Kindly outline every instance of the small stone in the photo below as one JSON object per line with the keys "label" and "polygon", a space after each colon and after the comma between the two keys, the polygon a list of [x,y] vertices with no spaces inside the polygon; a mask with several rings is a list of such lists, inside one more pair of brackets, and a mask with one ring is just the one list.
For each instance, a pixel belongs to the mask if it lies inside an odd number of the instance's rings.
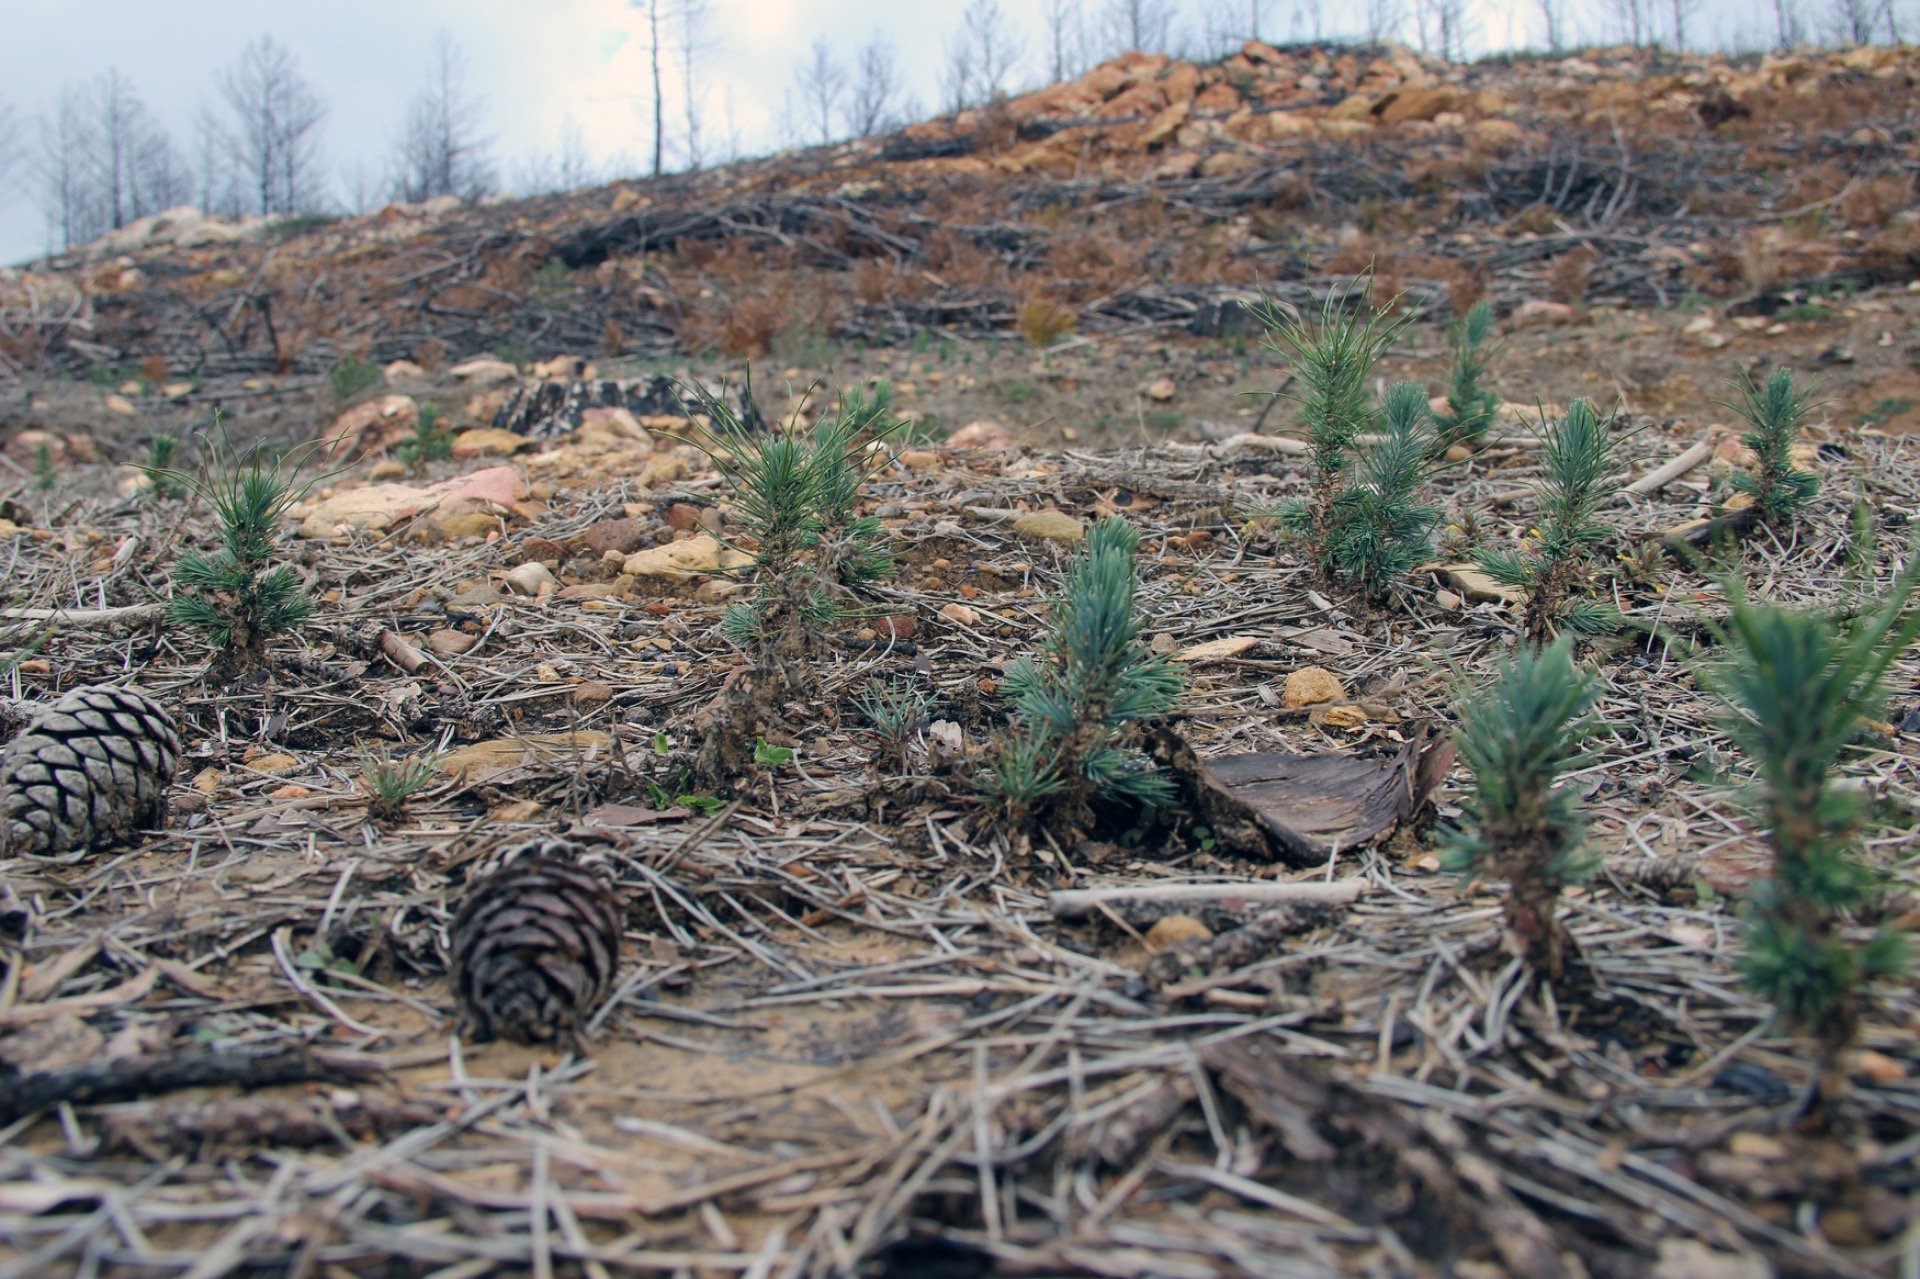
{"label": "small stone", "polygon": [[1255,636],[1229,636],[1194,645],[1176,653],[1175,660],[1188,663],[1199,663],[1223,660],[1238,656],[1258,647],[1261,641]]}
{"label": "small stone", "polygon": [[1863,1050],[1856,1055],[1851,1072],[1854,1076],[1882,1083],[1906,1079],[1908,1072],[1906,1066],[1896,1059],[1874,1050]]}
{"label": "small stone", "polygon": [[452,456],[463,458],[494,456],[510,456],[532,445],[533,440],[510,430],[487,427],[468,430],[460,433],[452,444]]}
{"label": "small stone", "polygon": [[278,799],[303,799],[312,797],[312,792],[308,788],[293,784],[287,784],[270,791],[267,797]]}
{"label": "small stone", "polygon": [[496,516],[475,512],[434,518],[431,522],[449,539],[471,536],[483,537],[500,530],[500,519]]}
{"label": "small stone", "polygon": [[1323,667],[1305,667],[1290,673],[1285,681],[1282,692],[1282,703],[1286,708],[1293,709],[1328,702],[1344,702],[1348,700],[1347,693],[1338,679]]}
{"label": "small stone", "polygon": [[1559,327],[1573,324],[1577,317],[1572,307],[1568,304],[1537,299],[1529,299],[1520,303],[1509,316],[1508,325],[1510,329],[1521,329],[1533,327]]}
{"label": "small stone", "polygon": [[1782,1160],[1789,1154],[1786,1145],[1777,1138],[1766,1134],[1742,1131],[1734,1133],[1729,1139],[1728,1150],[1735,1155],[1765,1160]]}
{"label": "small stone", "polygon": [[487,815],[489,820],[504,824],[513,824],[530,822],[538,818],[543,811],[542,805],[533,800],[516,800],[501,804],[489,811]]}
{"label": "small stone", "polygon": [[578,706],[595,706],[604,704],[612,699],[615,690],[603,683],[590,681],[576,686],[572,694],[571,701]]}
{"label": "small stone", "polygon": [[1081,541],[1084,536],[1084,527],[1081,521],[1060,511],[1051,509],[1022,515],[1015,520],[1013,526],[1015,532],[1022,536],[1038,540],[1052,540],[1072,543]]}
{"label": "small stone", "polygon": [[523,595],[536,595],[544,588],[551,589],[557,587],[558,583],[552,572],[543,563],[529,562],[511,569],[505,576],[506,583],[515,593]]}
{"label": "small stone", "polygon": [[1434,601],[1441,609],[1456,610],[1462,607],[1465,602],[1461,596],[1449,590],[1441,589],[1435,591]]}
{"label": "small stone", "polygon": [[939,466],[940,460],[937,453],[923,450],[909,450],[900,454],[898,459],[901,465],[910,470],[929,470]]}
{"label": "small stone", "polygon": [[478,643],[478,637],[460,631],[442,627],[431,632],[426,639],[426,648],[436,656],[447,657],[462,654],[473,648]]}
{"label": "small stone", "polygon": [[1500,602],[1524,604],[1528,598],[1526,592],[1517,588],[1503,585],[1484,572],[1469,568],[1450,569],[1447,574],[1448,583],[1469,601],[1482,602]]}
{"label": "small stone", "polygon": [[256,771],[272,774],[277,774],[291,772],[300,766],[299,761],[293,756],[282,753],[267,753],[246,762],[246,766]]}
{"label": "small stone", "polygon": [[987,449],[1004,451],[1012,449],[1020,443],[1017,437],[1005,426],[993,420],[981,419],[968,424],[955,431],[943,442],[945,447],[953,449]]}
{"label": "small stone", "polygon": [[701,522],[702,508],[691,503],[677,502],[669,505],[664,518],[668,526],[676,530],[690,532],[700,527]]}
{"label": "small stone", "polygon": [[744,568],[753,562],[750,556],[722,545],[710,535],[703,534],[692,538],[668,543],[635,552],[625,560],[624,571],[637,577],[663,577],[672,580],[688,580],[698,573]]}
{"label": "small stone", "polygon": [[910,615],[897,615],[879,618],[875,621],[873,627],[878,638],[898,640],[910,640],[916,635],[918,626],[917,619]]}
{"label": "small stone", "polygon": [[595,582],[578,584],[564,587],[555,594],[555,599],[559,601],[570,601],[614,598],[622,592],[615,582]]}
{"label": "small stone", "polygon": [[1169,377],[1163,376],[1148,383],[1143,392],[1147,398],[1162,402],[1170,400],[1177,394],[1177,384]]}
{"label": "small stone", "polygon": [[106,397],[105,406],[109,412],[120,415],[127,416],[137,415],[138,410],[128,399],[119,394],[111,394]]}
{"label": "small stone", "polygon": [[605,558],[612,553],[622,558],[645,545],[650,537],[651,527],[645,520],[630,518],[600,520],[589,526],[581,536],[584,544],[597,558]]}
{"label": "small stone", "polygon": [[939,610],[941,615],[962,626],[973,627],[979,623],[980,617],[977,611],[958,603],[949,603]]}
{"label": "small stone", "polygon": [[378,482],[400,479],[406,476],[408,469],[405,464],[392,460],[382,460],[369,469],[369,479]]}
{"label": "small stone", "polygon": [[1189,915],[1175,914],[1163,917],[1154,923],[1145,936],[1145,944],[1149,953],[1155,954],[1178,945],[1211,940],[1214,934],[1203,922]]}
{"label": "small stone", "polygon": [[417,380],[426,378],[428,374],[424,368],[414,361],[405,359],[396,359],[383,367],[383,378],[390,383],[406,380]]}
{"label": "small stone", "polygon": [[701,584],[694,592],[695,599],[704,602],[720,602],[732,599],[748,592],[751,588],[745,583],[723,580],[709,580]]}

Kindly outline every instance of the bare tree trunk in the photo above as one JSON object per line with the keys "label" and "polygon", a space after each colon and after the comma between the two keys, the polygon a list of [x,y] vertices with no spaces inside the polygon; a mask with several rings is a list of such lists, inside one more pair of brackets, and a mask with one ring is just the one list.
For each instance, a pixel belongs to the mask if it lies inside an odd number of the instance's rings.
{"label": "bare tree trunk", "polygon": [[649,27],[649,50],[653,105],[653,150],[652,173],[656,178],[663,173],[663,102],[659,28],[661,0],[647,0],[647,15]]}

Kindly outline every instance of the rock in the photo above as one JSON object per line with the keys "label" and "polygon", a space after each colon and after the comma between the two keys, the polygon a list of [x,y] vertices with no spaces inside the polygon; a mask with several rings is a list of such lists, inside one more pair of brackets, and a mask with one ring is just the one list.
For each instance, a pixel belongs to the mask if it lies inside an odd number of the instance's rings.
{"label": "rock", "polygon": [[494,467],[422,488],[401,484],[373,484],[336,493],[305,509],[299,531],[305,537],[334,537],[354,529],[382,531],[396,522],[431,510],[437,523],[461,514],[508,512],[528,495],[524,482],[512,467]]}
{"label": "rock", "polygon": [[611,701],[615,691],[607,684],[598,682],[588,681],[577,685],[572,693],[571,700],[575,705],[584,707],[601,705]]}
{"label": "rock", "polygon": [[583,410],[581,425],[574,435],[574,442],[587,446],[607,445],[624,442],[651,445],[652,438],[634,415],[622,406],[596,406]]}
{"label": "rock", "polygon": [[245,762],[245,766],[256,771],[271,774],[283,774],[293,771],[299,767],[300,763],[294,756],[283,753],[266,753]]}
{"label": "rock", "polygon": [[657,577],[681,581],[690,580],[698,573],[735,570],[752,565],[752,557],[734,549],[724,547],[711,535],[702,535],[638,551],[627,557],[622,570],[636,577]]}
{"label": "rock", "polygon": [[955,449],[978,449],[1009,450],[1018,446],[1020,441],[1007,427],[993,420],[981,419],[970,423],[956,430],[943,441],[945,447]]}
{"label": "rock", "polygon": [[1376,113],[1383,124],[1393,125],[1416,121],[1430,121],[1443,112],[1450,111],[1459,99],[1455,89],[1444,86],[1403,89],[1382,104]]}
{"label": "rock", "polygon": [[582,583],[565,587],[554,594],[557,601],[572,601],[614,598],[623,593],[617,582]]}
{"label": "rock", "polygon": [[328,455],[336,461],[353,461],[372,453],[384,451],[413,432],[419,416],[419,407],[411,397],[399,394],[386,394],[354,405],[337,416],[321,437]]}
{"label": "rock", "polygon": [[1774,1279],[1775,1271],[1765,1259],[1756,1255],[1718,1251],[1697,1240],[1670,1238],[1659,1240],[1657,1260],[1648,1279]]}
{"label": "rock", "polygon": [[373,481],[390,481],[404,478],[408,473],[408,467],[402,463],[391,459],[378,462],[368,470],[368,478]]}
{"label": "rock", "polygon": [[1177,387],[1175,383],[1170,377],[1162,376],[1152,381],[1144,388],[1143,393],[1147,398],[1162,402],[1171,400],[1177,394]]}
{"label": "rock", "polygon": [[597,558],[603,558],[610,552],[616,552],[623,556],[639,549],[650,540],[653,525],[644,520],[629,518],[600,520],[588,527],[581,536],[586,548]]}
{"label": "rock", "polygon": [[533,445],[533,440],[512,431],[488,427],[466,430],[457,435],[452,446],[453,457],[472,458],[488,456],[510,456]]}
{"label": "rock", "polygon": [[877,618],[872,626],[880,639],[910,640],[917,634],[918,626],[917,618],[910,615],[896,615]]}
{"label": "rock", "polygon": [[405,381],[417,381],[424,380],[429,376],[426,369],[412,360],[397,359],[384,366],[382,371],[384,380],[390,384]]}
{"label": "rock", "polygon": [[1896,1059],[1875,1050],[1862,1050],[1854,1057],[1851,1072],[1853,1076],[1877,1083],[1887,1083],[1905,1079],[1908,1073],[1905,1065]]}
{"label": "rock", "polygon": [[532,376],[539,379],[576,381],[594,377],[594,370],[588,361],[583,358],[563,354],[535,363],[532,368]]}
{"label": "rock", "polygon": [[454,381],[468,387],[484,387],[501,385],[518,381],[519,371],[511,364],[495,358],[483,357],[464,362],[448,370],[448,374]]}
{"label": "rock", "polygon": [[1293,709],[1329,702],[1346,702],[1348,698],[1346,691],[1338,679],[1331,672],[1319,667],[1305,667],[1290,673],[1284,683],[1282,693],[1282,703],[1285,708]]}
{"label": "rock", "polygon": [[751,588],[745,583],[729,580],[715,579],[703,582],[694,592],[695,599],[705,602],[723,602],[747,593]]}
{"label": "rock", "polygon": [[532,762],[546,762],[565,765],[579,765],[590,756],[604,758],[613,744],[609,734],[596,730],[583,730],[573,733],[559,732],[495,739],[457,748],[439,756],[439,769],[450,774],[477,777],[497,773]]}
{"label": "rock", "polygon": [[126,416],[135,416],[139,412],[136,408],[127,398],[119,394],[110,394],[105,399],[105,406],[108,411],[115,414]]}
{"label": "rock", "polygon": [[1014,520],[1013,527],[1015,534],[1037,540],[1049,540],[1073,543],[1081,541],[1084,536],[1084,527],[1081,521],[1060,511],[1052,509],[1025,514]]}
{"label": "rock", "polygon": [[974,610],[957,602],[945,605],[939,611],[941,615],[961,626],[972,627],[979,623],[980,615]]}
{"label": "rock", "polygon": [[938,467],[941,463],[938,454],[930,451],[920,450],[909,450],[901,453],[896,460],[908,470],[930,470]]}
{"label": "rock", "polygon": [[425,644],[429,652],[442,657],[456,656],[465,653],[478,643],[478,637],[461,631],[445,628],[441,628],[430,632],[426,639]]}
{"label": "rock", "polygon": [[1435,591],[1434,600],[1439,607],[1449,610],[1456,610],[1462,607],[1465,602],[1461,596],[1449,590],[1440,589]]}
{"label": "rock", "polygon": [[1245,151],[1228,150],[1214,152],[1205,156],[1198,165],[1197,174],[1203,178],[1217,178],[1252,172],[1265,166],[1258,156]]}
{"label": "rock", "polygon": [[485,537],[500,530],[500,522],[497,516],[473,512],[433,518],[430,523],[449,539],[457,539],[470,536]]}
{"label": "rock", "polygon": [[1145,947],[1150,954],[1156,954],[1178,945],[1209,941],[1215,935],[1206,925],[1192,916],[1181,914],[1173,914],[1161,918],[1154,923],[1145,936]]}
{"label": "rock", "polygon": [[1508,328],[1514,330],[1536,327],[1559,327],[1576,323],[1577,317],[1572,307],[1564,303],[1535,299],[1529,299],[1520,303],[1508,317]]}
{"label": "rock", "polygon": [[1175,653],[1175,660],[1188,663],[1218,661],[1237,656],[1258,647],[1261,641],[1254,636],[1230,636],[1194,645]]}
{"label": "rock", "polygon": [[692,532],[702,526],[702,508],[691,503],[677,502],[671,504],[664,514],[665,523],[671,528],[678,531]]}
{"label": "rock", "polygon": [[1356,94],[1348,97],[1336,105],[1327,113],[1326,122],[1360,122],[1371,128],[1370,122],[1374,114],[1375,102],[1371,97]]}
{"label": "rock", "polygon": [[559,585],[551,570],[537,561],[522,564],[508,571],[504,579],[508,586],[517,594],[530,596],[537,595],[544,589],[550,592]]}
{"label": "rock", "polygon": [[1447,569],[1447,582],[1470,602],[1500,602],[1524,604],[1528,597],[1526,591],[1500,584],[1491,577],[1478,569],[1463,566]]}

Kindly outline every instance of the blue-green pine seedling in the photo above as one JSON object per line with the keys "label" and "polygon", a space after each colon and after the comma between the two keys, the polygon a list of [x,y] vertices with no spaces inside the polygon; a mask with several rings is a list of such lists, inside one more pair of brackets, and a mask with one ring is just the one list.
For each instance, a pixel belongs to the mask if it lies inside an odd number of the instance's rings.
{"label": "blue-green pine seedling", "polygon": [[1723,404],[1741,414],[1749,425],[1741,441],[1757,457],[1753,472],[1738,472],[1731,478],[1735,488],[1750,495],[1764,518],[1771,523],[1792,519],[1819,490],[1819,477],[1796,466],[1791,449],[1802,422],[1814,406],[1811,387],[1796,388],[1789,368],[1777,367],[1762,385],[1749,379],[1734,384],[1740,395],[1740,402]]}

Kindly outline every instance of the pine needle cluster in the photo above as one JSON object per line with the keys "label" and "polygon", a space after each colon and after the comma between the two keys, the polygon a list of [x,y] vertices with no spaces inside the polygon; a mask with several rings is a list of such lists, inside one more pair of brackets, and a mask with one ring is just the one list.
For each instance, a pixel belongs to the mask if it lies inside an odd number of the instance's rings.
{"label": "pine needle cluster", "polygon": [[1555,782],[1591,760],[1584,743],[1599,727],[1590,712],[1600,696],[1596,680],[1573,665],[1569,640],[1562,639],[1539,651],[1524,645],[1496,667],[1491,685],[1463,698],[1458,710],[1457,748],[1475,777],[1475,790],[1465,801],[1470,824],[1448,838],[1448,860],[1455,870],[1507,881],[1504,912],[1509,935],[1532,969],[1551,981],[1560,979],[1571,942],[1555,911],[1562,888],[1582,881],[1593,863],[1579,851],[1587,828],[1575,794]]}
{"label": "pine needle cluster", "polygon": [[1753,472],[1737,472],[1732,478],[1733,487],[1749,496],[1769,524],[1791,519],[1819,490],[1819,477],[1796,466],[1791,450],[1802,422],[1814,405],[1811,387],[1796,388],[1789,368],[1777,367],[1762,385],[1749,378],[1734,384],[1741,395],[1739,402],[1726,404],[1745,419],[1749,429],[1740,438],[1757,459]]}
{"label": "pine needle cluster", "polygon": [[1878,611],[1847,626],[1820,614],[1752,603],[1733,583],[1731,614],[1722,634],[1728,656],[1704,675],[1725,706],[1722,724],[1729,737],[1756,764],[1755,816],[1772,854],[1771,874],[1751,890],[1744,973],[1751,988],[1774,1003],[1786,1027],[1815,1038],[1828,1071],[1855,1036],[1865,982],[1901,970],[1906,957],[1900,935],[1884,927],[1862,945],[1849,940],[1841,929],[1848,915],[1866,904],[1873,887],[1873,872],[1857,858],[1864,798],[1832,785],[1831,774],[1862,725],[1882,709],[1891,666],[1920,633],[1920,614],[1908,608],[1920,571],[1920,553],[1914,553]]}
{"label": "pine needle cluster", "polygon": [[707,402],[714,424],[696,444],[708,453],[731,486],[730,514],[760,572],[760,589],[752,602],[731,606],[722,621],[722,632],[744,648],[761,638],[776,596],[794,596],[781,588],[782,579],[798,574],[808,579],[794,607],[780,609],[787,625],[816,629],[844,616],[843,589],[891,578],[895,566],[880,519],[856,514],[861,487],[890,460],[881,445],[903,426],[875,404],[855,395],[843,400],[836,414],[824,415],[812,431],[754,432],[720,399]]}
{"label": "pine needle cluster", "polygon": [[289,566],[269,567],[281,534],[282,519],[314,481],[295,483],[292,467],[268,460],[258,446],[238,455],[222,434],[220,456],[196,474],[167,469],[155,472],[155,480],[175,485],[211,507],[219,523],[220,546],[212,552],[185,554],[175,569],[175,591],[166,608],[172,623],[200,631],[211,643],[221,664],[259,660],[267,640],[300,627],[314,611],[297,573]]}
{"label": "pine needle cluster", "polygon": [[[1425,392],[1414,383],[1398,383],[1387,392],[1384,407],[1375,405],[1371,388],[1375,367],[1407,321],[1391,319],[1371,304],[1370,282],[1329,293],[1317,317],[1307,318],[1266,302],[1261,316],[1269,331],[1268,347],[1291,358],[1293,375],[1303,389],[1297,397],[1309,444],[1310,494],[1281,508],[1282,524],[1300,540],[1321,582],[1358,586],[1373,600],[1384,598],[1403,574],[1431,554],[1431,534],[1441,518],[1439,510],[1414,499],[1430,472],[1434,438]],[[1362,448],[1361,435],[1375,430],[1380,437]]]}
{"label": "pine needle cluster", "polygon": [[1620,612],[1607,603],[1578,596],[1594,550],[1610,535],[1610,527],[1596,518],[1602,504],[1614,495],[1622,469],[1616,454],[1611,417],[1603,419],[1588,399],[1575,399],[1564,417],[1543,426],[1542,479],[1534,486],[1539,504],[1534,542],[1516,551],[1483,550],[1475,556],[1480,569],[1499,583],[1527,592],[1525,633],[1536,646],[1562,630],[1585,635],[1604,634],[1620,626]]}
{"label": "pine needle cluster", "polygon": [[1442,451],[1456,443],[1475,448],[1496,415],[1502,399],[1485,384],[1494,351],[1489,347],[1495,321],[1491,304],[1481,300],[1449,326],[1448,334],[1453,353],[1447,397],[1448,413],[1438,418],[1439,434],[1437,445]]}
{"label": "pine needle cluster", "polygon": [[360,757],[362,779],[369,796],[368,811],[373,820],[385,823],[399,822],[404,816],[406,801],[430,784],[436,774],[436,761],[430,757],[409,756],[401,759],[376,754],[363,748]]}
{"label": "pine needle cluster", "polygon": [[1149,807],[1164,806],[1173,799],[1172,785],[1134,745],[1138,724],[1169,712],[1184,687],[1184,670],[1148,648],[1140,639],[1144,619],[1137,605],[1137,531],[1123,519],[1113,516],[1088,528],[1085,549],[1069,569],[1060,594],[1050,606],[1051,628],[1040,663],[1023,657],[1009,670],[1004,682],[1013,706],[1012,724],[998,742],[980,789],[1009,821],[1057,816],[1076,829],[1091,821],[1090,804],[1096,799]]}
{"label": "pine needle cluster", "polygon": [[904,770],[912,746],[931,708],[931,699],[926,692],[905,681],[896,681],[888,685],[870,680],[862,692],[853,699],[854,707],[873,729],[881,744],[879,761],[899,770]]}

